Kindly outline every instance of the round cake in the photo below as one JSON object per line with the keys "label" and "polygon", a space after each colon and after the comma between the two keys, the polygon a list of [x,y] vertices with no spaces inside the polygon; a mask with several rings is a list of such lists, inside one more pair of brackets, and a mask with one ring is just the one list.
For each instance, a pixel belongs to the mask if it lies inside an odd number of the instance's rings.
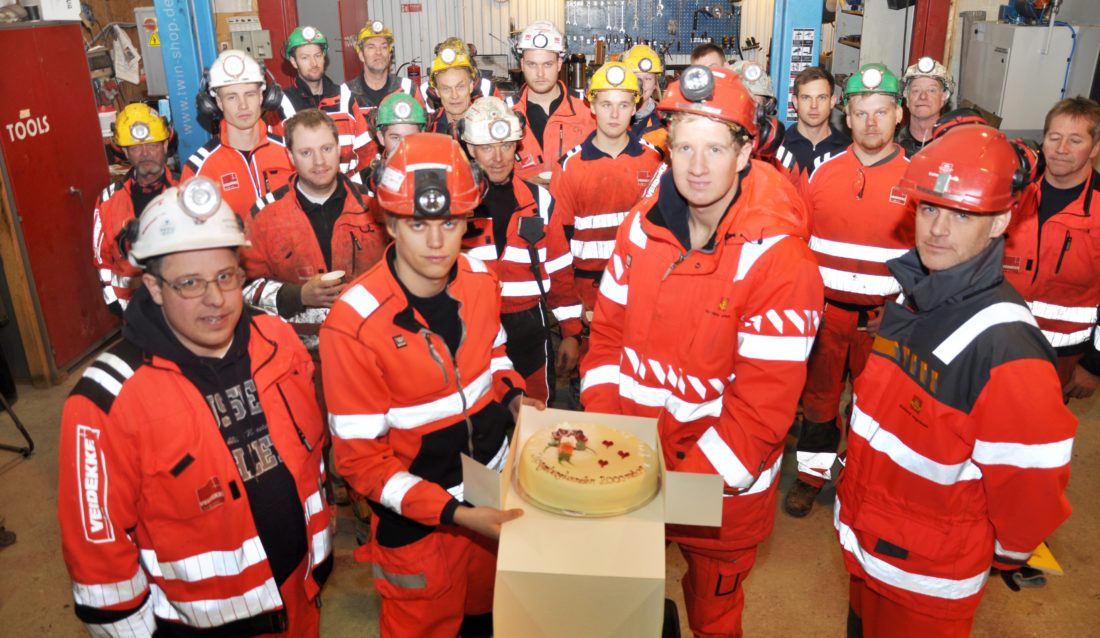
{"label": "round cake", "polygon": [[608,516],[628,512],[645,504],[657,493],[659,468],[654,450],[634,435],[609,427],[591,424],[575,425],[564,423],[537,431],[524,444],[518,463],[518,482],[525,497],[539,507],[587,516]]}

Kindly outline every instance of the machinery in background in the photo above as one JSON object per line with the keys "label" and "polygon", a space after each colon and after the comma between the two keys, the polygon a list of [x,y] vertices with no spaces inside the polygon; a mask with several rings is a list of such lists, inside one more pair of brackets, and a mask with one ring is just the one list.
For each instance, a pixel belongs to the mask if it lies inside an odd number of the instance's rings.
{"label": "machinery in background", "polygon": [[1038,138],[1041,134],[1045,114],[1059,99],[1081,95],[1097,98],[1098,74],[1098,57],[1100,53],[1100,26],[1057,23],[1051,28],[1047,26],[1031,26],[993,22],[977,22],[964,36],[967,55],[962,61],[958,92],[959,105],[973,105],[999,116],[1001,129],[1011,137]]}

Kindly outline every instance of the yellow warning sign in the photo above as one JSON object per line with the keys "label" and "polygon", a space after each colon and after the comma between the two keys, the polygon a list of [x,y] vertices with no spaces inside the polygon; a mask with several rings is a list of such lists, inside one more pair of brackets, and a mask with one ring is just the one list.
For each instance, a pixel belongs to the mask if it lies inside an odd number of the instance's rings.
{"label": "yellow warning sign", "polygon": [[150,46],[161,46],[161,42],[159,36],[159,30],[152,32],[149,39],[148,44]]}

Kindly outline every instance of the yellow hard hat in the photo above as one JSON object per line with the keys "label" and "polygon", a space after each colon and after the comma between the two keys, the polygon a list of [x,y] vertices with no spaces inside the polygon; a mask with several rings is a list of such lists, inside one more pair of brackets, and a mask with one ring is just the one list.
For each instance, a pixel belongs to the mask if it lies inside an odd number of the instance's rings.
{"label": "yellow hard hat", "polygon": [[367,23],[359,30],[356,41],[356,48],[361,49],[364,41],[370,38],[377,37],[385,37],[392,47],[394,40],[394,32],[380,20],[374,20]]}
{"label": "yellow hard hat", "polygon": [[661,58],[651,47],[643,44],[637,44],[629,50],[623,60],[628,65],[632,71],[636,72],[663,73],[663,66]]}
{"label": "yellow hard hat", "polygon": [[640,100],[640,85],[637,77],[625,62],[609,62],[600,67],[593,75],[590,81],[587,96],[590,102],[594,101],[596,92],[603,90],[620,90],[634,92],[635,101]]}
{"label": "yellow hard hat", "polygon": [[465,68],[472,76],[477,72],[468,53],[464,47],[460,48],[456,46],[447,46],[440,49],[432,62],[429,74],[429,82],[434,88],[434,79],[437,74],[443,71],[454,68]]}
{"label": "yellow hard hat", "polygon": [[114,130],[114,143],[120,147],[128,147],[147,143],[163,141],[169,139],[169,129],[164,119],[155,108],[139,102],[128,105],[119,113],[113,126]]}

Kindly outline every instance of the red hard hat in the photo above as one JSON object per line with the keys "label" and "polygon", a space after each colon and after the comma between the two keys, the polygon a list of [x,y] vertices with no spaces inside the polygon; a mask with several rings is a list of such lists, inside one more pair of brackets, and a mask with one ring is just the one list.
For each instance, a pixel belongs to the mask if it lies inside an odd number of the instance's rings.
{"label": "red hard hat", "polygon": [[977,213],[998,213],[1011,209],[1016,202],[1019,193],[1034,177],[1028,157],[1022,148],[1010,142],[1001,131],[986,125],[972,124],[951,129],[927,145],[912,158],[898,187],[906,194],[911,205],[921,202]]}
{"label": "red hard hat", "polygon": [[740,125],[754,139],[758,133],[756,120],[757,106],[751,94],[744,86],[739,76],[731,70],[720,68],[712,69],[694,64],[683,71],[678,81],[671,84],[664,97],[657,106],[657,110],[666,113],[682,112],[695,114]]}
{"label": "red hard hat", "polygon": [[481,201],[483,190],[480,177],[471,166],[457,141],[448,135],[433,133],[415,133],[404,138],[392,156],[387,159],[382,166],[376,183],[379,203],[386,212],[399,216],[429,218],[466,216],[471,214]]}

